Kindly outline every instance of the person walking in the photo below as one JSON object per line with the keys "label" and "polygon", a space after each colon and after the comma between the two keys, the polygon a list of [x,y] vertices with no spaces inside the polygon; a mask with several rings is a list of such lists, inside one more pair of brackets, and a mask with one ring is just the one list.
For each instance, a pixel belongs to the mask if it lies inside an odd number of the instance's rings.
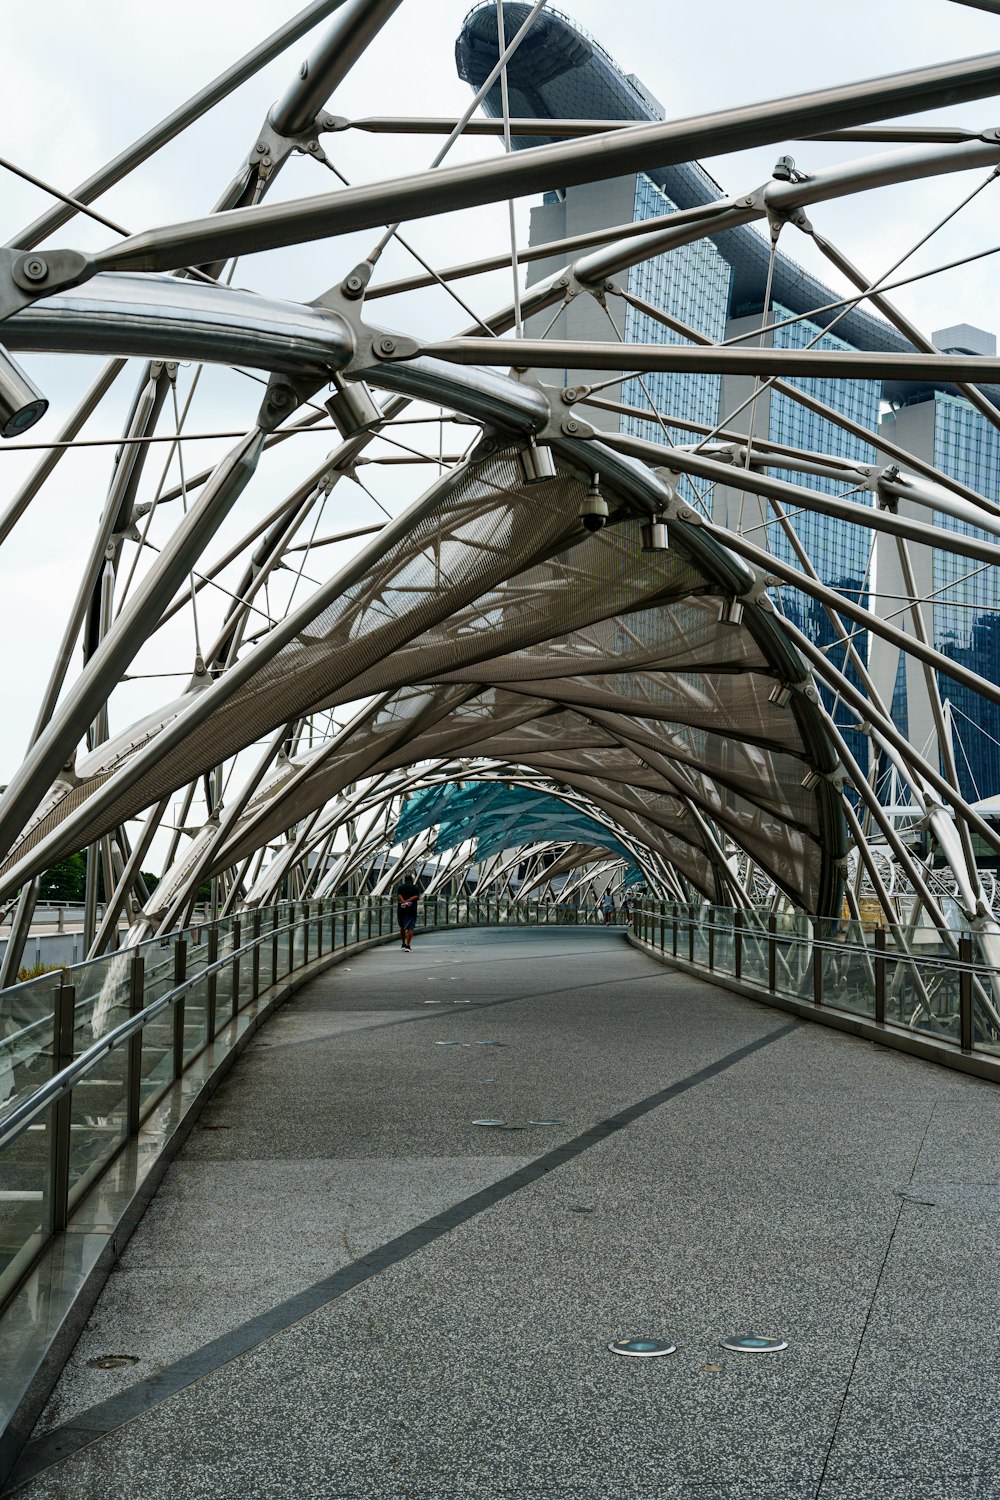
{"label": "person walking", "polygon": [[400,933],[402,950],[410,953],[417,912],[417,902],[421,894],[421,888],[410,874],[406,874],[396,890],[397,904],[397,917]]}
{"label": "person walking", "polygon": [[614,917],[615,909],[613,895],[607,890],[601,898],[600,904],[600,908],[603,914],[604,925],[611,925]]}

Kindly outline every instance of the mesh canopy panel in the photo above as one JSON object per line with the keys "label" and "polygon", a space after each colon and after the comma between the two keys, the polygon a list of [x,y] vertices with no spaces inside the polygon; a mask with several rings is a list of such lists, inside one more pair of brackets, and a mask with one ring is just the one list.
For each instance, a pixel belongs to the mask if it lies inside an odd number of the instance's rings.
{"label": "mesh canopy panel", "polygon": [[786,643],[769,659],[775,627],[754,616],[754,629],[721,623],[732,572],[712,576],[710,545],[643,552],[638,519],[618,520],[596,536],[583,535],[577,517],[586,487],[570,473],[526,490],[514,449],[445,475],[406,515],[282,627],[213,685],[177,705],[105,751],[100,772],[73,786],[57,786],[7,865],[55,828],[147,744],[159,747],[72,839],[78,848],[296,717],[390,692],[390,701],[335,740],[278,767],[263,784],[212,859],[219,872],[320,809],[353,783],[424,763],[440,766],[455,757],[509,762],[577,789],[593,815],[537,793],[519,793],[503,814],[477,790],[474,815],[454,821],[451,798],[435,793],[439,848],[475,837],[483,853],[555,839],[632,858],[632,846],[673,868],[713,900],[718,890],[715,838],[729,834],[805,906],[815,904],[824,867],[817,798],[800,785],[810,758],[797,712],[771,704],[768,695],[794,655]]}

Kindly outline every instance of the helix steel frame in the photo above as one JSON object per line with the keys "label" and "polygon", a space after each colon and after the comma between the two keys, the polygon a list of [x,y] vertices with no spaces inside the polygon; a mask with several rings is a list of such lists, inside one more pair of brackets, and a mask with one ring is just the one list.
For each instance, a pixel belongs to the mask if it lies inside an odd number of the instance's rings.
{"label": "helix steel frame", "polygon": [[[508,892],[521,864],[530,890],[600,891],[621,885],[622,861],[558,836],[479,862],[474,835],[444,856],[430,830],[390,856],[404,798],[453,781],[496,781],[540,791],[597,821],[633,858],[655,898],[751,908],[766,898],[830,918],[870,897],[892,921],[927,922],[954,948],[953,901],[991,968],[1000,970],[995,880],[979,867],[974,840],[1000,854],[1000,833],[961,793],[938,682],[948,679],[1000,704],[1000,686],[941,653],[928,632],[911,559],[924,548],[945,549],[979,567],[1000,564],[1000,505],[903,450],[877,445],[894,462],[863,464],[768,443],[739,420],[680,444],[665,435],[685,423],[661,411],[662,443],[599,430],[587,418],[611,400],[549,379],[563,369],[745,373],[857,436],[850,420],[787,382],[800,376],[950,382],[996,427],[1000,359],[940,352],[809,220],[807,210],[836,199],[976,168],[1000,173],[1000,133],[879,123],[1000,94],[1000,52],[652,125],[476,117],[485,86],[461,119],[333,115],[336,90],[391,20],[402,0],[316,0],[196,95],[14,236],[0,252],[0,395],[6,436],[22,443],[47,402],[12,354],[100,355],[106,362],[3,509],[0,544],[31,506],[44,506],[63,458],[124,376],[135,393],[25,758],[0,798],[0,898],[12,916],[0,987],[16,975],[42,876],[68,853],[88,849],[85,943],[91,957],[113,945],[123,919],[133,942],[184,923],[207,879],[214,914],[349,888],[384,891],[403,864],[426,863],[432,891],[477,875],[478,889]],[[646,345],[524,337],[525,319],[579,297],[637,304],[616,278],[654,255],[750,222],[807,235],[911,346],[897,354],[720,345],[667,308],[643,308],[685,342]],[[801,138],[889,143],[894,148],[637,225],[619,225],[525,252],[513,245],[469,262],[379,283],[381,249],[404,223],[675,162]],[[53,243],[109,190],[301,36],[325,28],[208,215],[131,234],[92,254]],[[670,651],[641,653],[630,610],[670,623],[666,576],[655,571],[666,528],[670,566],[686,576],[690,607],[717,606],[728,643],[703,670],[708,684],[724,669],[747,686],[730,737],[775,754],[774,714],[788,710],[783,753],[798,769],[764,791],[688,755],[643,685],[670,675]],[[290,652],[350,597],[386,598],[386,569],[411,545],[411,567],[437,559],[426,605],[335,687],[322,693],[298,678],[216,748],[204,731],[253,701]],[[509,138],[543,133],[552,144],[429,171],[265,203],[293,153],[338,172],[327,151],[347,134]],[[895,620],[824,585],[787,518],[804,509],[868,531],[895,556],[909,596]],[[254,373],[262,384],[260,408],[220,462],[191,473],[177,403],[181,362]],[[372,252],[308,302],[231,286],[231,261],[363,231],[382,235]],[[445,286],[501,269],[514,275],[513,301],[469,326],[432,338],[380,325],[368,310],[379,298]],[[436,480],[402,514],[331,537],[316,537],[326,500],[363,465],[431,464]],[[196,635],[184,690],[138,722],[124,724],[116,696],[142,649],[192,609]],[[862,630],[921,664],[937,734],[930,750],[905,741],[854,637]],[[447,575],[444,514],[459,536],[462,506],[477,519],[549,493],[550,532],[504,557],[505,521],[475,543],[484,559],[476,587]],[[338,444],[220,556],[212,548],[275,448],[292,455],[296,435],[334,428]],[[757,535],[708,520],[680,498],[680,476],[753,495],[794,545],[796,565],[780,561]],[[592,552],[618,534],[649,566],[606,614],[574,593]],[[559,652],[597,650],[591,628],[609,619],[640,662],[628,675],[604,637],[602,669],[616,681],[589,704],[560,688]],[[844,647],[848,673],[774,609],[774,583],[816,602]],[[478,640],[417,680],[390,665],[451,622]],[[863,767],[825,706],[820,685],[852,713],[872,748]],[[599,540],[584,529],[582,493],[595,479],[612,513]],[[904,823],[879,800],[877,771],[889,767],[908,804]],[[397,440],[421,431],[464,438],[460,457]],[[546,672],[498,672],[495,660],[548,649]],[[178,482],[156,486],[151,458],[161,440],[178,459]],[[221,591],[226,601],[213,638],[198,635],[198,608]],[[503,631],[534,590],[534,619],[511,648]],[[528,288],[520,273],[545,253],[566,265]],[[275,608],[279,579],[291,571],[313,591]],[[792,879],[777,852],[785,838],[814,873]],[[349,561],[327,566],[324,544],[365,538]],[[162,877],[151,893],[141,868],[159,842]],[[936,860],[916,851],[903,824],[927,830]],[[846,486],[840,497],[795,482],[816,474]],[[542,6],[541,1],[498,59],[494,82]],[[936,512],[976,531],[936,528]],[[701,670],[681,653],[675,676]],[[98,871],[108,898],[97,922]]]}

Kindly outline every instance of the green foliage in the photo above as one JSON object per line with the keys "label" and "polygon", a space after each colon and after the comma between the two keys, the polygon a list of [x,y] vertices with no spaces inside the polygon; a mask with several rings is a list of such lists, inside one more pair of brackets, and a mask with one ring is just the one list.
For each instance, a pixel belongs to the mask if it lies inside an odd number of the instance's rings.
{"label": "green foliage", "polygon": [[62,967],[58,965],[48,965],[40,963],[30,967],[22,966],[17,972],[17,982],[21,983],[48,973],[56,972]]}
{"label": "green foliage", "polygon": [[70,902],[80,902],[84,900],[86,876],[86,857],[81,851],[67,857],[53,866],[42,875],[40,882],[39,899],[43,901]]}

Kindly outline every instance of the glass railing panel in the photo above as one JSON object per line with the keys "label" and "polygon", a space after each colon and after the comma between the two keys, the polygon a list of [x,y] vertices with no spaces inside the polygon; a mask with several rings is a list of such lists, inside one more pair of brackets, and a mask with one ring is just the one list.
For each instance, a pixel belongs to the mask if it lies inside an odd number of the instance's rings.
{"label": "glass railing panel", "polygon": [[977,994],[974,989],[972,1004],[972,1040],[974,1049],[1000,1056],[1000,974],[995,971],[986,971],[982,977],[982,991]]}
{"label": "glass railing panel", "polygon": [[37,1089],[51,1075],[55,1001],[62,979],[62,970],[33,979],[4,991],[0,1001],[0,1120],[14,1106]]}
{"label": "glass railing panel", "polygon": [[755,924],[747,924],[746,919],[742,937],[742,977],[744,981],[760,988],[766,988],[768,984],[768,936],[766,928],[762,929]]}
{"label": "glass railing panel", "polygon": [[[254,951],[252,947],[239,956],[236,983],[238,999],[237,1008],[241,1009],[254,999]],[[252,941],[252,932],[246,932],[241,939],[241,947],[245,947]],[[231,964],[227,969],[230,984],[233,984],[233,967]],[[264,961],[265,945],[261,950],[261,965]],[[263,986],[262,980],[258,987],[258,993]]]}
{"label": "glass railing panel", "polygon": [[186,944],[186,975],[192,976],[200,972],[210,961],[210,951],[209,928],[205,925],[200,925],[189,928],[181,934]]}
{"label": "glass railing panel", "polygon": [[53,1112],[50,1108],[0,1154],[0,1303],[12,1291],[43,1247],[49,1232],[52,1152],[51,1139]]}
{"label": "glass railing panel", "polygon": [[153,939],[139,946],[137,952],[143,963],[143,988],[142,1005],[146,1007],[175,987],[176,955],[176,936],[170,936],[162,939]]}
{"label": "glass railing panel", "polygon": [[99,1040],[130,1014],[130,999],[132,966],[130,953],[115,953],[67,968],[67,982],[75,988],[74,1035],[73,1055],[79,1055],[95,1041]]}
{"label": "glass railing panel", "polygon": [[201,974],[184,992],[184,1030],[183,1053],[185,1065],[203,1049],[208,1039],[208,995],[209,979]]}
{"label": "glass railing panel", "polygon": [[215,1013],[217,1030],[229,1020],[232,1014],[233,986],[233,965],[231,960],[215,971]]}
{"label": "glass railing panel", "polygon": [[[69,1183],[71,1203],[103,1169],[117,1152],[127,1135],[127,1045],[121,1045],[97,1060],[86,1076],[79,1080],[72,1091],[70,1113]],[[126,1017],[118,1013],[110,1024],[116,1024]]]}
{"label": "glass railing panel", "polygon": [[[692,961],[700,966],[708,968],[709,958],[709,933],[707,923],[710,918],[708,913],[696,908],[692,916],[694,927],[694,949]],[[716,934],[717,939],[721,934]]]}
{"label": "glass railing panel", "polygon": [[306,937],[307,923],[297,912],[293,931],[291,953],[292,951],[291,967],[293,971],[302,967],[305,962],[306,950]]}
{"label": "glass railing panel", "polygon": [[[728,975],[735,975],[735,937],[731,912],[716,909],[710,918],[714,929],[713,939],[715,972]],[[696,933],[695,952],[695,962],[703,962],[707,967],[708,959],[707,952],[702,960],[700,956],[702,946],[699,942]]]}
{"label": "glass railing panel", "polygon": [[915,960],[893,951],[886,961],[886,1019],[891,1023],[915,1031],[929,1032],[937,1036],[943,1036],[942,1026],[933,1009],[933,997],[925,985],[921,968]]}
{"label": "glass railing panel", "polygon": [[961,1025],[960,1021],[962,973],[958,965],[941,957],[921,957],[917,951],[916,970],[922,989],[917,1022],[920,1030],[928,1031],[942,1039],[958,1044],[961,1039]]}

